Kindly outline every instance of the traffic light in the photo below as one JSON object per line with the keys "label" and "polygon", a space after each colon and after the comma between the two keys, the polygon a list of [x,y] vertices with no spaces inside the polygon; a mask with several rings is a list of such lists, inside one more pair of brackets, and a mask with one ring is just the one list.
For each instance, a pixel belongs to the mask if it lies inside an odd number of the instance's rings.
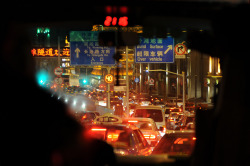
{"label": "traffic light", "polygon": [[81,86],[88,85],[89,83],[89,82],[88,78],[82,78],[84,79],[79,79],[79,82]]}
{"label": "traffic light", "polygon": [[50,79],[49,74],[46,70],[41,70],[36,73],[36,78],[38,85],[43,86],[47,85],[46,84],[49,80]]}
{"label": "traffic light", "polygon": [[87,79],[83,79],[83,84],[87,84],[88,83]]}

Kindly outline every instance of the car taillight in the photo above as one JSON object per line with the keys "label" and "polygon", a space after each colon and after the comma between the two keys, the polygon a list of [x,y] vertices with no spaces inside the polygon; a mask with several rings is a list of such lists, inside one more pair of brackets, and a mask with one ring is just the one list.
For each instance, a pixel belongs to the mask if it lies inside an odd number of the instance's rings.
{"label": "car taillight", "polygon": [[82,115],[82,120],[86,119],[87,117],[86,113],[83,117]]}
{"label": "car taillight", "polygon": [[166,131],[166,126],[164,124],[163,129],[163,133],[167,132]]}
{"label": "car taillight", "polygon": [[146,139],[155,140],[156,139],[156,135],[152,134],[144,134],[144,136]]}
{"label": "car taillight", "polygon": [[138,123],[138,121],[136,120],[128,120],[128,123]]}
{"label": "car taillight", "polygon": [[119,135],[117,134],[109,134],[108,137],[108,139],[117,139]]}
{"label": "car taillight", "polygon": [[91,131],[106,131],[108,129],[98,128],[92,128]]}
{"label": "car taillight", "polygon": [[150,135],[150,139],[156,139],[156,135]]}

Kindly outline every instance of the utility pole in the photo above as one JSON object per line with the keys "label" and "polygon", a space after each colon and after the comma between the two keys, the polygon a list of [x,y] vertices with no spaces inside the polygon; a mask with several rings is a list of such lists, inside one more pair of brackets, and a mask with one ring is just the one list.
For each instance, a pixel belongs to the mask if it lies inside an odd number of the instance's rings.
{"label": "utility pole", "polygon": [[186,88],[185,83],[185,72],[182,72],[183,77],[182,75],[183,79],[183,111],[185,111],[185,100],[186,96],[185,98],[186,94],[186,90],[185,86]]}
{"label": "utility pole", "polygon": [[128,70],[128,46],[126,46],[126,115],[129,116],[129,85]]}
{"label": "utility pole", "polygon": [[[110,83],[108,83],[108,90],[107,103],[107,108],[110,109]],[[111,67],[107,67],[108,74],[110,74]],[[117,72],[117,74],[118,74],[118,73]]]}
{"label": "utility pole", "polygon": [[140,63],[140,71],[139,69],[140,73],[140,94],[142,91],[142,63]]}

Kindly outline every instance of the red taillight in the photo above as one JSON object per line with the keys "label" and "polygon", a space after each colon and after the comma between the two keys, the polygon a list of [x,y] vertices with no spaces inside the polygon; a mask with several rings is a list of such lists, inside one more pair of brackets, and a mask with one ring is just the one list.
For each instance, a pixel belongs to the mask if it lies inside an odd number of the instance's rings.
{"label": "red taillight", "polygon": [[192,140],[196,140],[198,138],[194,137],[193,136]]}
{"label": "red taillight", "polygon": [[86,113],[82,118],[82,120],[86,119],[87,117]]}
{"label": "red taillight", "polygon": [[136,120],[128,120],[128,123],[138,123],[138,121]]}
{"label": "red taillight", "polygon": [[109,134],[108,137],[110,139],[117,139],[119,135],[117,134]]}
{"label": "red taillight", "polygon": [[171,122],[175,121],[174,120],[172,117],[168,120]]}
{"label": "red taillight", "polygon": [[156,139],[156,135],[150,135],[150,139]]}
{"label": "red taillight", "polygon": [[144,134],[144,137],[147,139],[151,139],[152,140],[156,139],[156,135],[152,134]]}
{"label": "red taillight", "polygon": [[98,128],[92,128],[91,131],[106,131],[108,129]]}

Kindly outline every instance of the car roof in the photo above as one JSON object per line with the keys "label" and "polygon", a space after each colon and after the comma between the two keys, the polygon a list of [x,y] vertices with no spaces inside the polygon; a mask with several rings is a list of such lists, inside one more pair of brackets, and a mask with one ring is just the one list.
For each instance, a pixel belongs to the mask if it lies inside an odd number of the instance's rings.
{"label": "car roof", "polygon": [[155,121],[151,118],[135,117],[131,117],[133,118],[123,118],[123,120],[136,120],[143,121],[141,120],[146,121],[153,122]]}

